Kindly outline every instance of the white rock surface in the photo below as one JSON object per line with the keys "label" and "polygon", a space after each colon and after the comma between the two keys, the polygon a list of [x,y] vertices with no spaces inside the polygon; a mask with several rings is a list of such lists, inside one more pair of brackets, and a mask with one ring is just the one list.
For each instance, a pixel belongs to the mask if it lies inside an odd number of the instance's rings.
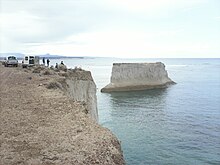
{"label": "white rock surface", "polygon": [[93,119],[98,122],[98,117],[97,102],[96,89],[96,85],[93,80],[90,72],[82,71],[84,72],[80,72],[81,76],[84,74],[84,78],[80,79],[78,75],[77,79],[75,76],[71,76],[67,79],[66,80],[67,86],[68,84],[67,91],[71,98],[72,98],[76,101],[80,101],[85,103],[86,111],[87,109],[88,113],[91,117]]}
{"label": "white rock surface", "polygon": [[168,77],[168,74],[163,63],[159,62],[156,63],[114,63],[113,65],[111,78],[111,82],[100,91],[105,92],[120,91],[141,90],[153,88],[165,87],[169,84],[175,83]]}

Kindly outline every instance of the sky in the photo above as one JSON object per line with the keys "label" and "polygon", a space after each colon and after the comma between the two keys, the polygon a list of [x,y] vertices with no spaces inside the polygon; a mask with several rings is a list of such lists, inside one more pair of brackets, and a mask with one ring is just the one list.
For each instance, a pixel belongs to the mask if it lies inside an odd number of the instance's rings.
{"label": "sky", "polygon": [[79,56],[143,58],[220,58],[220,0],[0,0],[0,53],[5,53],[12,52],[28,54],[44,54],[48,53],[56,55]]}

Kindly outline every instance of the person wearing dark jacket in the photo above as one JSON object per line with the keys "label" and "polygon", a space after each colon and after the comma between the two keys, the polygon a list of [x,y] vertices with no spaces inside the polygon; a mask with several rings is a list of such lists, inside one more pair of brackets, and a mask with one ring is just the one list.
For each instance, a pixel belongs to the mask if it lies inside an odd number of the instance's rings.
{"label": "person wearing dark jacket", "polygon": [[48,58],[47,61],[47,66],[49,67],[50,60]]}
{"label": "person wearing dark jacket", "polygon": [[43,56],[42,63],[43,61],[43,65],[45,65],[45,58]]}

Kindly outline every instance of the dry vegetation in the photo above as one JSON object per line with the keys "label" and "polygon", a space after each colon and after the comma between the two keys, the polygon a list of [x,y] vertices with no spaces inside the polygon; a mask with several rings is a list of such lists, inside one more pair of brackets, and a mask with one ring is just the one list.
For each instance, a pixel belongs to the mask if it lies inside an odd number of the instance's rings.
{"label": "dry vegetation", "polygon": [[76,72],[76,70],[67,72],[44,68],[34,68],[22,69],[21,67],[15,68],[10,67],[5,69],[0,63],[0,165],[48,165],[93,164],[124,164],[123,156],[121,150],[120,145],[116,137],[107,129],[100,126],[87,116],[83,103],[74,101],[67,97],[62,90],[65,77],[72,72]]}

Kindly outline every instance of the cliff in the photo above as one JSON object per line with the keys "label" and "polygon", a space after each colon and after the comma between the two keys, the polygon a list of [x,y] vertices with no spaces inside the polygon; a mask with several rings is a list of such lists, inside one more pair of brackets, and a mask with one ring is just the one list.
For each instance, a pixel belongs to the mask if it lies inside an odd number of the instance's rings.
{"label": "cliff", "polygon": [[112,70],[111,81],[108,85],[101,89],[101,92],[106,92],[123,91],[142,90],[156,88],[162,88],[174,83],[168,76],[168,74],[163,63],[159,62],[155,63],[114,63],[113,66]]}
{"label": "cliff", "polygon": [[77,69],[65,72],[44,68],[31,68],[27,69],[17,68],[6,68],[0,65],[0,155],[0,165],[12,165],[16,164],[27,165],[63,165],[106,164],[125,164],[122,153],[120,143],[114,135],[107,129],[100,126],[97,122],[98,115],[96,106],[95,85],[89,72]]}
{"label": "cliff", "polygon": [[97,100],[96,93],[96,84],[95,84],[91,74],[91,72],[87,71],[80,70],[76,70],[76,71],[69,72],[68,76],[67,76],[65,81],[67,85],[66,88],[66,90],[68,94],[73,100],[83,102],[87,112],[91,118],[98,122]]}

